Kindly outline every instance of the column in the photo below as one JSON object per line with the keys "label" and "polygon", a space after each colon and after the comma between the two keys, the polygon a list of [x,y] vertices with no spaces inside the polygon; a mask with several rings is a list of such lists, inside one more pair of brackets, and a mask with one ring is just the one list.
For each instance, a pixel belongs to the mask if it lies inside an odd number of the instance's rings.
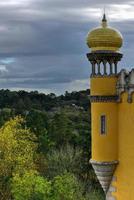
{"label": "column", "polygon": [[107,75],[106,62],[108,62],[104,60],[103,62],[104,70],[104,75]]}
{"label": "column", "polygon": [[115,74],[117,74],[117,61],[114,62],[115,68]]}
{"label": "column", "polygon": [[95,61],[93,61],[91,62],[92,66],[92,72],[91,76],[94,76],[96,74],[95,69]]}
{"label": "column", "polygon": [[109,62],[110,66],[110,75],[114,74],[113,73],[113,62],[111,61]]}
{"label": "column", "polygon": [[98,68],[98,75],[101,75],[100,67],[100,63],[102,62],[98,61],[97,60]]}

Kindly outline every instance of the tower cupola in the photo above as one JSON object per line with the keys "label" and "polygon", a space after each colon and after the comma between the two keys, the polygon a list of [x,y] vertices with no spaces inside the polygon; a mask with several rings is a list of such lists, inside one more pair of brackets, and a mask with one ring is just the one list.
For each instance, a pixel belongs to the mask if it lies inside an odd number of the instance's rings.
{"label": "tower cupola", "polygon": [[105,13],[103,16],[102,22],[100,27],[94,29],[88,33],[87,40],[87,44],[90,49],[91,47],[91,50],[92,52],[97,51],[115,51],[113,52],[119,51],[119,50],[121,47],[123,42],[123,38],[120,32],[117,30],[113,28],[109,27],[107,21]]}
{"label": "tower cupola", "polygon": [[120,60],[121,60],[122,56],[122,55],[119,51],[122,46],[123,42],[123,38],[120,32],[117,30],[108,26],[108,25],[105,13],[104,13],[102,21],[101,26],[92,30],[88,33],[87,40],[87,44],[90,49],[91,49],[91,53],[88,53],[87,56],[92,65],[92,73],[91,75],[92,77],[97,76],[109,76],[117,75],[117,65]]}

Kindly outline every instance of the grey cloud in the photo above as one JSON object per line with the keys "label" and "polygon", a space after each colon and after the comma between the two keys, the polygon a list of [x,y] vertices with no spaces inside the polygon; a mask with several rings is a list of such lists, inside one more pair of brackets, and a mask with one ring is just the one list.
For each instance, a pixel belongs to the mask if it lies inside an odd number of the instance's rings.
{"label": "grey cloud", "polygon": [[[117,1],[103,0],[102,1],[98,0],[93,1],[89,0],[30,0],[32,1],[27,0],[27,4],[12,6],[7,4],[5,7],[0,5],[0,60],[9,57],[16,57],[15,61],[12,63],[6,64],[7,73],[0,74],[0,85],[4,88],[29,88],[33,89],[40,88],[49,89],[49,91],[63,92],[72,85],[72,82],[88,79],[90,72],[90,68],[86,56],[86,54],[89,50],[86,45],[85,39],[88,32],[92,27],[97,26],[100,22],[95,19],[93,15],[87,17],[83,11],[88,8],[102,9],[104,5],[108,6],[117,3]],[[111,22],[112,26],[119,28],[123,33],[125,40],[123,51],[126,55],[120,65],[131,65],[132,60],[130,54],[133,50],[132,42],[134,39],[133,32],[134,34],[134,29],[132,26],[132,21],[121,22]],[[118,3],[129,3],[129,1],[119,1]],[[99,13],[98,20],[100,20]],[[82,82],[78,83],[82,85]]]}

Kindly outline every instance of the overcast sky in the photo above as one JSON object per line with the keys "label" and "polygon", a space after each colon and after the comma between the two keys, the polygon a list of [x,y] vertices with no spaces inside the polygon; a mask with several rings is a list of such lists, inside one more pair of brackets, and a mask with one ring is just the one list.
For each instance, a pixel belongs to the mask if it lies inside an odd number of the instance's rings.
{"label": "overcast sky", "polygon": [[103,12],[103,8],[105,5],[108,20],[110,25],[120,30],[124,38],[124,44],[122,50],[124,57],[119,67],[133,68],[134,64],[134,2],[132,1],[118,0],[38,0],[0,0],[0,88],[6,88],[14,90],[24,89],[25,90],[38,90],[47,93],[53,92],[57,94],[64,93],[66,90],[71,91],[86,89],[89,87],[90,65],[86,58],[86,54],[89,50],[85,41],[88,31],[100,24]]}

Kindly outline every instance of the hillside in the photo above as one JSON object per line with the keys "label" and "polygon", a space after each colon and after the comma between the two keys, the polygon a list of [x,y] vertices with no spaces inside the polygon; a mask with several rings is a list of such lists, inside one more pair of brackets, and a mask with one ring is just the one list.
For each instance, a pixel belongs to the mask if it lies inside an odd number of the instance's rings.
{"label": "hillside", "polygon": [[95,196],[99,195],[99,199],[101,198],[100,193],[102,193],[96,177],[93,172],[91,165],[89,165],[89,161],[91,153],[91,140],[90,111],[89,90],[77,92],[70,93],[66,92],[65,95],[57,96],[54,94],[50,94],[46,95],[41,93],[36,92],[30,92],[22,91],[14,92],[7,90],[0,90],[0,126],[4,125],[5,122],[17,115],[21,115],[25,120],[25,126],[32,132],[36,135],[37,139],[38,146],[38,150],[37,150],[39,154],[45,156],[45,161],[43,157],[43,162],[47,163],[47,165],[39,162],[39,172],[44,176],[48,176],[51,180],[57,175],[63,174],[65,170],[66,171],[72,173],[81,181],[84,188],[83,193],[84,196],[89,196],[88,193],[90,193],[90,198],[94,193],[95,190]]}

